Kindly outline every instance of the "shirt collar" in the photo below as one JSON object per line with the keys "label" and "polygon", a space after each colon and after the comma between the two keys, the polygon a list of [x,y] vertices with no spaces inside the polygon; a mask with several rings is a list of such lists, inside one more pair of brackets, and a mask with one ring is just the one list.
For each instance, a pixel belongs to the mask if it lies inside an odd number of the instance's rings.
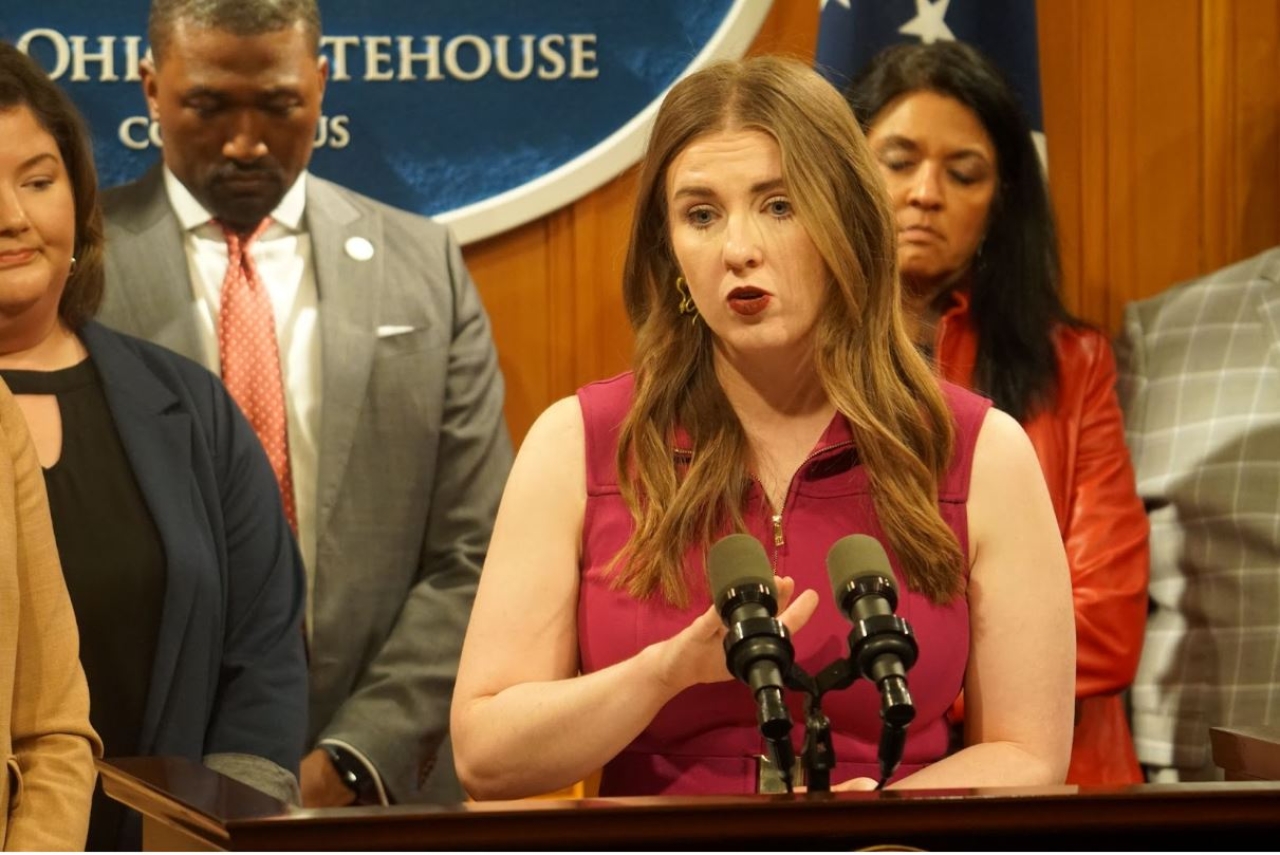
{"label": "shirt collar", "polygon": [[[210,222],[213,217],[166,165],[163,172],[166,191],[172,207],[184,232],[193,230]],[[273,221],[296,232],[300,230],[305,207],[307,173],[305,169],[285,194],[271,215]]]}
{"label": "shirt collar", "polygon": [[[837,411],[815,445],[809,456],[810,459],[820,456],[827,451],[837,447],[842,448],[855,442],[852,428],[845,416]],[[671,444],[674,455],[679,458],[688,458],[692,456],[693,451],[691,438],[684,427],[677,425],[672,432]]]}

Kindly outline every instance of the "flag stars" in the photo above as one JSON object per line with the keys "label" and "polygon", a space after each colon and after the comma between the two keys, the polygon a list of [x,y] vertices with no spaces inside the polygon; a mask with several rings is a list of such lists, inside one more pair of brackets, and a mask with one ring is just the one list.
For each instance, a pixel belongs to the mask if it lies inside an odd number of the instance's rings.
{"label": "flag stars", "polygon": [[932,44],[938,41],[953,41],[957,39],[944,21],[951,0],[916,0],[916,16],[898,29],[898,33],[919,37],[924,44]]}

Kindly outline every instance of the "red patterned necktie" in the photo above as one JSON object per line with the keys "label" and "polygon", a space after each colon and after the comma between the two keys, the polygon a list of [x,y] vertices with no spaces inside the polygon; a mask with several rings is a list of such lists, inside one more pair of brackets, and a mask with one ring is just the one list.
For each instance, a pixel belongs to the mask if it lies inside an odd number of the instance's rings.
{"label": "red patterned necktie", "polygon": [[296,512],[290,465],[284,390],[272,304],[250,253],[250,247],[271,223],[268,217],[250,234],[244,236],[221,222],[228,249],[228,268],[222,285],[219,336],[223,380],[227,389],[242,409],[265,449],[280,488],[285,512],[291,528],[296,532]]}

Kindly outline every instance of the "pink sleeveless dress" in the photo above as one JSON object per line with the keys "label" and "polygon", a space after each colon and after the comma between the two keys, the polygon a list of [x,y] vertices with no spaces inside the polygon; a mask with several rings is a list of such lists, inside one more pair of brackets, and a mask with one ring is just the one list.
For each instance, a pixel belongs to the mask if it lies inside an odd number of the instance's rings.
{"label": "pink sleeveless dress", "polygon": [[[757,484],[743,506],[748,532],[759,539],[775,563],[776,574],[793,576],[798,592],[812,587],[822,600],[809,624],[793,637],[797,660],[811,675],[847,652],[846,639],[851,626],[834,605],[825,564],[828,549],[843,536],[858,533],[874,536],[887,546],[901,596],[896,613],[910,623],[919,643],[919,659],[907,675],[916,711],[897,778],[942,758],[948,751],[947,711],[962,689],[969,644],[969,614],[964,596],[940,607],[907,590],[899,565],[879,523],[847,420],[837,414],[792,482],[782,513],[780,538]],[[583,529],[578,625],[581,668],[587,674],[631,657],[646,646],[675,635],[709,607],[712,600],[702,559],[692,555],[685,568],[691,596],[688,608],[676,609],[657,596],[641,601],[611,586],[606,570],[631,533],[633,522],[618,489],[615,459],[619,429],[632,399],[633,379],[630,373],[582,387],[577,393],[586,423],[587,500]],[[757,757],[764,753],[749,688],[735,680],[692,687],[669,702],[642,733],[602,770],[601,795],[739,794],[757,791]],[[857,776],[879,777],[876,756],[880,730],[878,691],[860,678],[849,688],[824,695],[823,709],[830,719],[837,766],[831,773],[832,784]],[[945,382],[942,387],[957,427],[955,456],[939,491],[939,511],[968,555],[966,504],[975,440],[990,401]],[[797,753],[803,740],[803,698],[789,692]]]}

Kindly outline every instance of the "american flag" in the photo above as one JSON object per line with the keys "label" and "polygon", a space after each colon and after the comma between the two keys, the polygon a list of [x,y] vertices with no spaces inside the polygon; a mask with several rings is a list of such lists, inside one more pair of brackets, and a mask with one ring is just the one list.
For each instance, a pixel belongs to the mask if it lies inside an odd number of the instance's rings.
{"label": "american flag", "polygon": [[865,66],[876,52],[892,43],[911,41],[930,43],[941,40],[960,40],[979,49],[1004,71],[1017,92],[1037,137],[1042,138],[1044,128],[1040,86],[1035,0],[822,0],[815,68],[840,89]]}

